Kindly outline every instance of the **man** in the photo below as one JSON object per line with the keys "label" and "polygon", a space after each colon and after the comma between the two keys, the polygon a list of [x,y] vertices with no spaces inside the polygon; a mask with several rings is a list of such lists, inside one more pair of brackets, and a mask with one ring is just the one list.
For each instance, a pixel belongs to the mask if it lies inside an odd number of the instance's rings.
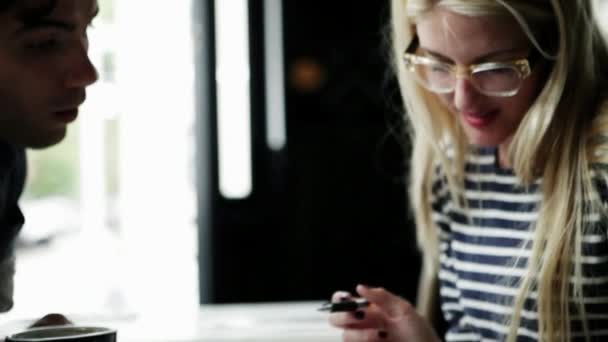
{"label": "man", "polygon": [[85,99],[85,88],[97,80],[98,75],[88,56],[88,45],[87,30],[98,11],[97,0],[0,0],[0,312],[9,311],[13,305],[13,278],[15,270],[14,242],[25,220],[17,204],[23,189],[26,171],[25,148],[44,148],[60,142],[65,136],[68,124],[77,119],[78,109]]}

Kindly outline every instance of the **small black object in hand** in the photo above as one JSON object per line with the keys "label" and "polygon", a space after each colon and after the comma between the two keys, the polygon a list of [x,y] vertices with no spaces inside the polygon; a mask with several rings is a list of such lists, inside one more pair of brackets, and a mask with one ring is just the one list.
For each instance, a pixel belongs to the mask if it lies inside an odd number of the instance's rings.
{"label": "small black object in hand", "polygon": [[360,298],[361,299],[356,299],[343,301],[339,302],[329,302],[324,304],[318,309],[319,311],[340,312],[353,312],[361,308],[369,306],[370,302],[364,299]]}

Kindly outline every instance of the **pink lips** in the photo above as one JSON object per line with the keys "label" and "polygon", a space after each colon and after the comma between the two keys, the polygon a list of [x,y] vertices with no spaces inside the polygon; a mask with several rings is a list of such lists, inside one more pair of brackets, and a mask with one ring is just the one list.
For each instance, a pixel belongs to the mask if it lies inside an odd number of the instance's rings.
{"label": "pink lips", "polygon": [[68,123],[72,122],[77,119],[78,114],[78,110],[79,109],[76,108],[72,109],[55,112],[53,113],[54,117],[58,119],[60,121],[67,124]]}
{"label": "pink lips", "polygon": [[480,129],[486,127],[492,123],[497,116],[498,111],[492,111],[488,112],[483,112],[485,113],[477,112],[460,112],[466,122],[471,126],[477,129]]}

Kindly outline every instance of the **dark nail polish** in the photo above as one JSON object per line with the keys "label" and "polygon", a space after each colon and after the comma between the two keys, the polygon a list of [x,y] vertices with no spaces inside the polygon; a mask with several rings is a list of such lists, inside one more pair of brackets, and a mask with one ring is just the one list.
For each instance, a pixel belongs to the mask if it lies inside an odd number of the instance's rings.
{"label": "dark nail polish", "polygon": [[363,320],[365,317],[365,312],[359,310],[354,313],[355,318],[359,320]]}
{"label": "dark nail polish", "polygon": [[388,338],[388,333],[385,331],[379,331],[378,334],[379,338],[384,339]]}

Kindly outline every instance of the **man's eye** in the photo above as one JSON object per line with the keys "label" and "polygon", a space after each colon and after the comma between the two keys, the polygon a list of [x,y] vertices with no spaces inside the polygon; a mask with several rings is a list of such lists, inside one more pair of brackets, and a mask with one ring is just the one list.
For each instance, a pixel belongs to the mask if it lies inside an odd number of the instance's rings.
{"label": "man's eye", "polygon": [[59,48],[61,45],[60,41],[56,39],[44,39],[46,40],[42,40],[34,41],[30,42],[25,45],[26,49],[30,50],[34,50],[40,52],[52,51]]}

